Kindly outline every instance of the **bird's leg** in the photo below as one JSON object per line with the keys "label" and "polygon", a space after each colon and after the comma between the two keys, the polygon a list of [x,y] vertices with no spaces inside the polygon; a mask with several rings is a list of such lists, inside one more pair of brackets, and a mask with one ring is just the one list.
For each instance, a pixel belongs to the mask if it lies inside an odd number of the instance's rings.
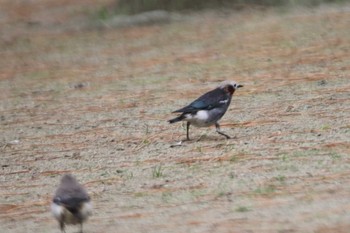
{"label": "bird's leg", "polygon": [[189,135],[190,122],[187,121],[187,128],[186,126],[187,134],[187,140],[189,141],[190,140]]}
{"label": "bird's leg", "polygon": [[83,223],[81,221],[80,226],[80,233],[83,233]]}
{"label": "bird's leg", "polygon": [[65,230],[65,228],[63,220],[59,222],[61,231],[63,233],[67,232]]}
{"label": "bird's leg", "polygon": [[216,131],[217,133],[226,137],[226,139],[231,139],[229,138],[231,137],[226,134],[222,132],[221,132],[219,123],[215,123],[216,129]]}

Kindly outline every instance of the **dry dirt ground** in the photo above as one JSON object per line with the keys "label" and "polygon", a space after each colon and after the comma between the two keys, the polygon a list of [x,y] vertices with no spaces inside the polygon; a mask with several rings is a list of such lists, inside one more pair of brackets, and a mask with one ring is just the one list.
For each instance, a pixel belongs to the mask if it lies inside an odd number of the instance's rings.
{"label": "dry dirt ground", "polygon": [[[349,232],[350,220],[350,5],[323,6],[313,9],[221,11],[209,11],[190,14],[170,23],[135,27],[96,27],[94,12],[109,1],[41,1],[3,1],[0,13],[1,38],[0,83],[0,136],[0,232],[59,232],[58,225],[49,212],[50,200],[62,173],[73,173],[87,188],[94,202],[95,213],[85,225],[85,232],[121,232],[126,233],[145,232],[281,232]],[[185,127],[181,124],[168,125],[167,120],[174,116],[171,111],[181,107],[227,78],[245,85],[235,95],[228,112],[221,121],[223,131],[235,138],[228,140],[215,133],[215,129],[192,128],[191,133],[193,140],[176,147],[170,147],[185,138]],[[76,232],[78,228],[70,226],[67,232]]]}

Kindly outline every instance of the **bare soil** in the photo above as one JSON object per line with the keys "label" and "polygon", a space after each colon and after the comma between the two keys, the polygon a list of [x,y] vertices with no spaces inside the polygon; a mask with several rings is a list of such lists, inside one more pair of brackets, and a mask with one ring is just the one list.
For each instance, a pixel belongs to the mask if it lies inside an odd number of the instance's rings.
{"label": "bare soil", "polygon": [[[0,12],[0,69],[0,232],[59,232],[58,225],[49,212],[51,198],[62,174],[73,173],[88,189],[94,203],[94,214],[84,227],[86,232],[121,232],[126,233],[145,232],[320,232],[348,232],[350,227],[350,29],[350,5],[331,5],[310,9],[249,9],[241,11],[207,11],[189,14],[171,23],[129,27],[95,27],[97,9],[113,1],[14,1],[4,0]],[[186,137],[184,124],[168,125],[167,120],[174,116],[171,112],[190,102],[201,94],[214,88],[223,80],[234,80],[244,85],[235,95],[228,112],[221,121],[223,131],[235,138],[228,140],[216,133],[214,128],[191,128],[192,141],[171,147]],[[70,226],[66,232],[76,232],[78,228]]]}

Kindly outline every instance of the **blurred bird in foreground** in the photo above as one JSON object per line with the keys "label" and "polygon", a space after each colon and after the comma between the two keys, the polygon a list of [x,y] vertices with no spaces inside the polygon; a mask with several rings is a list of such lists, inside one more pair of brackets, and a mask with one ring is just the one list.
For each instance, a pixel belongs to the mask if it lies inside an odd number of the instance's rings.
{"label": "blurred bird in foreground", "polygon": [[80,224],[80,232],[83,232],[83,223],[91,214],[92,210],[92,206],[90,202],[90,198],[83,186],[81,186],[73,176],[69,174],[65,174],[61,179],[60,185],[58,187],[52,201],[51,208],[52,213],[59,223],[61,231],[65,233],[65,224]]}
{"label": "blurred bird in foreground", "polygon": [[172,113],[182,113],[177,117],[168,121],[169,123],[173,123],[181,121],[187,121],[187,140],[190,140],[189,135],[189,129],[191,124],[197,127],[208,127],[215,124],[216,128],[216,132],[224,136],[228,139],[231,137],[220,131],[220,126],[218,122],[223,116],[227,110],[230,104],[233,93],[239,88],[243,87],[243,85],[240,85],[233,81],[226,81],[222,83],[215,89],[206,93],[191,103],[189,105],[175,111]]}

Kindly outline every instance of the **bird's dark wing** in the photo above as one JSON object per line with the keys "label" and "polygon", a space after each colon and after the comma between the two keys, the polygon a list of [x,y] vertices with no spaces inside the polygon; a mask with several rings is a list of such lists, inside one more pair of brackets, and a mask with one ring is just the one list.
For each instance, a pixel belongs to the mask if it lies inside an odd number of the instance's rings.
{"label": "bird's dark wing", "polygon": [[61,198],[59,197],[55,197],[53,200],[54,203],[58,205],[64,206],[67,209],[72,213],[74,214],[78,212],[79,211],[82,204],[82,203],[87,202],[91,199],[87,196],[83,197],[72,197],[66,196]]}
{"label": "bird's dark wing", "polygon": [[70,206],[80,205],[82,202],[86,202],[90,200],[89,196],[83,187],[79,185],[74,186],[76,187],[68,187],[64,186],[59,188],[57,191],[53,200],[53,202],[59,205]]}
{"label": "bird's dark wing", "polygon": [[209,110],[220,106],[225,104],[229,99],[229,97],[225,91],[220,88],[217,88],[201,96],[186,107],[179,109],[173,112],[193,113],[198,111],[201,110]]}

